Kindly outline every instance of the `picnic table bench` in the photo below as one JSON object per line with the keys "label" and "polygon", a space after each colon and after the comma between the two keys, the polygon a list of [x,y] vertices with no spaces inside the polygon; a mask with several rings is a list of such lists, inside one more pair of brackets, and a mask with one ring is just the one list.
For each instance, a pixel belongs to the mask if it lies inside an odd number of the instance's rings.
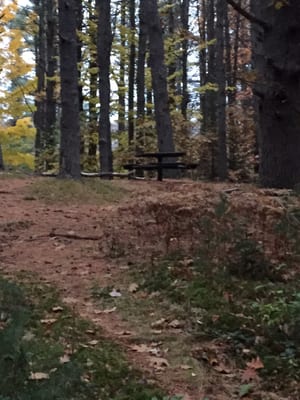
{"label": "picnic table bench", "polygon": [[139,170],[144,171],[149,171],[153,170],[157,171],[157,180],[162,182],[163,178],[163,171],[168,169],[177,170],[193,169],[197,167],[197,163],[187,163],[179,161],[170,162],[170,159],[174,158],[176,159],[185,155],[185,152],[151,152],[149,153],[139,153],[135,156],[138,158],[156,158],[157,160],[156,162],[144,163],[133,163],[125,164],[123,167],[129,171],[135,171]]}

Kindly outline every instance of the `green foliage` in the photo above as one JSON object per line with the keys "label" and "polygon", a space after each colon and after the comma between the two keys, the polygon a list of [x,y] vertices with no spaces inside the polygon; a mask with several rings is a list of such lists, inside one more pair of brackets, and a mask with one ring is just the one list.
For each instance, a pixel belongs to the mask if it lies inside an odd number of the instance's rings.
{"label": "green foliage", "polygon": [[25,327],[29,317],[29,309],[21,292],[16,286],[3,280],[0,280],[0,292],[1,300],[0,311],[2,328],[0,332],[0,377],[1,375],[0,391],[2,395],[11,396],[17,388],[24,390],[24,384],[28,371],[28,365],[22,344],[22,337],[24,333]]}
{"label": "green foliage", "polygon": [[249,383],[251,384],[245,384],[241,385],[239,392],[239,394],[240,398],[241,398],[247,395],[251,392],[253,388],[253,384]]}
{"label": "green foliage", "polygon": [[[1,394],[7,398],[12,400],[16,398],[24,400],[33,400],[42,398],[46,400],[61,397],[67,399],[71,398],[70,387],[74,390],[78,391],[78,399],[83,398],[80,394],[87,390],[86,385],[81,382],[79,370],[72,362],[68,365],[59,365],[59,356],[63,355],[63,346],[54,344],[50,339],[41,341],[37,327],[40,323],[36,319],[35,310],[39,315],[40,309],[34,307],[30,300],[27,300],[19,287],[12,283],[1,279],[0,284],[1,308],[1,321],[2,328],[0,334],[0,371],[1,377],[0,388]],[[50,379],[42,380],[31,378],[34,371],[47,372],[52,368],[56,367]],[[42,328],[40,324],[39,329]]]}
{"label": "green foliage", "polygon": [[217,92],[218,88],[217,84],[209,82],[204,85],[198,87],[200,88],[194,89],[197,91],[202,94],[207,92],[210,91]]}
{"label": "green foliage", "polygon": [[57,173],[57,172],[59,168],[58,157],[59,159],[58,149],[57,149],[51,145],[47,145],[44,149],[40,151],[38,157],[35,157],[35,170],[36,172],[40,172]]}
{"label": "green foliage", "polygon": [[199,44],[199,46],[198,46],[200,51],[206,49],[210,46],[211,46],[215,45],[217,40],[215,38],[210,40]]}
{"label": "green foliage", "polygon": [[262,374],[278,375],[293,379],[298,377],[300,358],[299,346],[300,342],[300,304],[299,285],[295,284],[272,283],[265,280],[259,281],[247,280],[241,277],[234,277],[220,266],[214,266],[202,256],[194,259],[189,272],[181,260],[169,258],[153,267],[143,268],[143,282],[141,288],[150,292],[158,293],[161,301],[167,297],[174,304],[181,304],[186,322],[195,337],[204,339],[208,337],[223,338],[230,341],[235,349],[236,357],[242,361],[242,348],[250,349],[251,355],[259,355],[265,365]]}
{"label": "green foliage", "polygon": [[[228,122],[227,126],[228,132],[229,166],[230,170],[230,178],[234,181],[246,181],[253,180],[255,176],[255,171],[258,166],[258,161],[255,157],[256,135],[255,127],[253,119],[253,109],[250,107],[244,107],[235,104],[228,107],[227,113],[228,117]],[[238,96],[242,96],[241,92]]]}

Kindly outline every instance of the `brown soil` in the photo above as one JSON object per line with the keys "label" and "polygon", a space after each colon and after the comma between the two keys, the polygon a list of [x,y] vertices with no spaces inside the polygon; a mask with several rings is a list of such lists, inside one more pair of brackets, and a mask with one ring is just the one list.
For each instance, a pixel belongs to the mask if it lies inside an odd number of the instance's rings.
{"label": "brown soil", "polygon": [[[153,256],[151,252],[162,252],[170,243],[162,239],[162,248],[151,249],[151,239],[142,242],[138,240],[145,228],[153,223],[151,219],[140,221],[145,204],[168,202],[171,208],[174,202],[183,204],[185,208],[181,212],[187,212],[199,203],[199,198],[205,198],[205,206],[209,207],[218,196],[218,192],[233,188],[232,185],[220,185],[200,184],[189,182],[129,182],[119,183],[129,189],[131,194],[116,205],[99,206],[91,204],[48,204],[26,197],[27,189],[37,178],[0,180],[0,259],[2,272],[14,276],[21,271],[27,271],[35,274],[37,278],[58,288],[64,301],[73,307],[84,317],[92,320],[103,329],[105,335],[122,345],[131,363],[144,371],[146,379],[153,380],[164,388],[171,394],[184,394],[186,400],[199,400],[203,398],[202,388],[185,379],[185,375],[171,368],[166,368],[162,371],[152,367],[143,353],[131,351],[135,333],[131,326],[116,312],[108,313],[99,313],[91,298],[90,289],[95,282],[101,282],[101,286],[112,285],[117,286],[123,280],[124,266],[133,255],[128,253],[134,250],[135,259]],[[123,262],[109,258],[111,246],[112,231],[128,241]],[[215,386],[214,375],[208,376],[207,380],[213,387],[213,400],[233,398],[230,389],[226,393],[228,381],[218,378],[219,387]],[[245,186],[247,194],[243,197],[251,202],[255,202],[255,190]],[[271,206],[273,199],[264,202]],[[131,331],[131,335],[123,335],[127,331]],[[240,193],[236,193],[236,198],[240,199]]]}

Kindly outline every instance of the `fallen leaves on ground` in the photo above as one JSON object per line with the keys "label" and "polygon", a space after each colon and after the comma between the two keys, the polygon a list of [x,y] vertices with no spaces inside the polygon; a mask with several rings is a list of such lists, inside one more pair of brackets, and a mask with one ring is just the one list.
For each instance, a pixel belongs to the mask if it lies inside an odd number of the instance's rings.
{"label": "fallen leaves on ground", "polygon": [[139,287],[140,286],[136,283],[131,283],[128,288],[128,290],[130,293],[134,293],[137,292],[137,291]]}
{"label": "fallen leaves on ground", "polygon": [[179,329],[183,327],[184,325],[184,323],[183,322],[176,319],[172,320],[172,321],[168,323],[168,326],[175,329]]}
{"label": "fallen leaves on ground", "polygon": [[241,379],[243,383],[249,382],[252,381],[259,381],[259,377],[257,371],[258,370],[264,368],[264,365],[259,357],[257,355],[257,357],[246,363],[247,367],[243,372],[242,375]]}
{"label": "fallen leaves on ground", "polygon": [[65,364],[69,362],[70,362],[70,356],[68,354],[64,354],[61,358],[60,356],[59,362],[62,364]]}
{"label": "fallen leaves on ground", "polygon": [[57,320],[56,318],[49,318],[45,319],[41,319],[40,322],[45,325],[49,326],[54,324]]}
{"label": "fallen leaves on ground", "polygon": [[247,367],[251,368],[255,370],[261,369],[264,368],[264,365],[259,357],[257,356],[256,358],[251,360],[251,361],[246,363]]}
{"label": "fallen leaves on ground", "polygon": [[31,372],[29,378],[31,380],[42,380],[49,379],[49,374],[41,372]]}
{"label": "fallen leaves on ground", "polygon": [[241,377],[241,381],[244,383],[247,383],[251,381],[259,381],[259,377],[255,369],[250,368],[246,368],[243,372]]}
{"label": "fallen leaves on ground", "polygon": [[59,306],[54,306],[53,308],[52,306],[52,310],[54,313],[58,313],[63,311],[63,307]]}
{"label": "fallen leaves on ground", "polygon": [[150,366],[153,368],[157,370],[163,370],[167,367],[169,367],[169,363],[165,358],[159,357],[150,357]]}
{"label": "fallen leaves on ground", "polygon": [[151,323],[151,327],[154,328],[161,328],[165,325],[166,321],[166,319],[164,318],[162,318],[158,320]]}

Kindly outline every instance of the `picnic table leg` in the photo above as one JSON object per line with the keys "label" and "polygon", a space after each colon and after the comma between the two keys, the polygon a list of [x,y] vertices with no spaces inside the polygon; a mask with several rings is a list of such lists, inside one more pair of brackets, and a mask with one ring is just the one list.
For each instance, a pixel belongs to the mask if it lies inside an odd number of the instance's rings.
{"label": "picnic table leg", "polygon": [[131,167],[129,168],[128,169],[128,180],[133,179],[134,179],[135,175],[134,173],[134,169],[135,168]]}
{"label": "picnic table leg", "polygon": [[157,179],[158,181],[162,181],[163,179],[163,168],[162,164],[163,158],[164,157],[158,156],[158,172]]}
{"label": "picnic table leg", "polygon": [[158,166],[158,174],[157,179],[158,181],[162,181],[163,179],[163,170],[162,166]]}

